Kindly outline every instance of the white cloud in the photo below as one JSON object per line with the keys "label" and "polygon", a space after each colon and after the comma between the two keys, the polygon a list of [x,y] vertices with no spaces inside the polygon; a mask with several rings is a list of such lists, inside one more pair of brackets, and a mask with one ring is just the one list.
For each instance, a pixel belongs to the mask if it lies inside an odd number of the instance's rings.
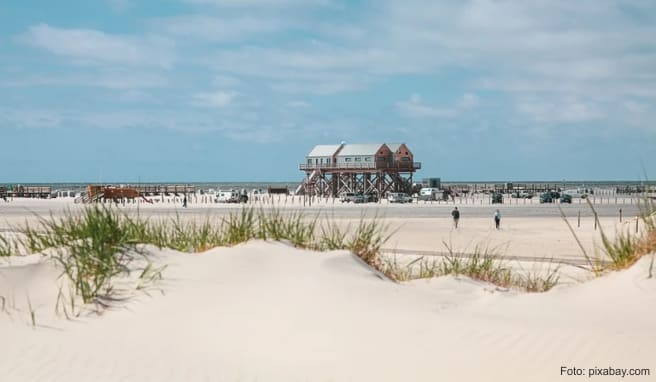
{"label": "white cloud", "polygon": [[70,87],[96,87],[112,89],[134,89],[157,88],[165,87],[168,83],[167,78],[159,74],[144,72],[120,70],[100,70],[94,73],[82,73],[54,75],[41,75],[25,74],[9,79],[0,81],[0,88],[22,88],[47,86]]}
{"label": "white cloud", "polygon": [[242,81],[240,79],[233,76],[221,75],[215,75],[212,81],[213,84],[218,87],[223,88],[229,87],[233,88],[238,86],[241,85]]}
{"label": "white cloud", "polygon": [[198,5],[207,5],[221,7],[288,7],[292,7],[320,5],[325,5],[330,4],[330,0],[182,0],[183,2]]}
{"label": "white cloud", "polygon": [[475,108],[479,103],[479,97],[471,93],[466,93],[453,104],[445,107],[436,105],[432,105],[425,103],[419,94],[413,93],[408,100],[396,102],[397,109],[401,115],[413,118],[454,118],[459,116],[465,111]]}
{"label": "white cloud", "polygon": [[233,92],[217,91],[213,92],[203,93],[194,94],[192,104],[196,106],[202,107],[213,108],[225,108],[231,105],[237,94]]}
{"label": "white cloud", "polygon": [[106,3],[111,10],[116,13],[123,13],[127,11],[132,8],[133,4],[133,0],[105,0]]}
{"label": "white cloud", "polygon": [[294,100],[293,101],[289,101],[286,105],[291,108],[306,108],[310,106],[310,105],[308,102],[300,100]]}
{"label": "white cloud", "polygon": [[[389,2],[379,21],[369,23],[372,34],[377,31],[380,41],[385,41],[389,49],[413,61],[424,63],[425,67],[436,69],[448,65],[485,73],[485,77],[474,72],[472,83],[486,82],[489,88],[505,91],[531,92],[544,90],[567,93],[568,89],[588,95],[613,94],[621,97],[627,93],[648,95],[656,85],[653,69],[656,65],[656,41],[652,36],[656,35],[656,24],[649,22],[642,23],[624,9],[635,7],[632,12],[648,15],[656,11],[653,5],[636,3],[628,4],[610,0],[573,2],[562,0],[531,2],[504,2],[489,0],[477,0],[466,2],[427,2],[410,0],[405,2]],[[508,87],[507,83],[521,83],[521,87]],[[648,79],[640,78],[649,73],[653,74]]]}
{"label": "white cloud", "polygon": [[222,17],[203,15],[196,14],[159,19],[152,22],[153,26],[172,36],[176,36],[188,39],[190,38],[194,41],[217,41],[221,42],[238,41],[243,41],[256,36],[269,34],[289,27],[289,24],[284,20],[270,17],[236,16],[230,17],[226,16]]}
{"label": "white cloud", "polygon": [[29,28],[28,32],[21,36],[20,40],[30,45],[44,49],[56,55],[71,59],[78,63],[89,64],[110,64],[151,65],[165,67],[170,67],[173,62],[172,44],[170,40],[157,37],[133,37],[107,34],[101,31],[89,29],[68,29],[52,27],[47,24],[39,24]]}
{"label": "white cloud", "polygon": [[476,94],[470,93],[465,93],[460,99],[458,102],[458,107],[462,109],[471,109],[476,107],[479,103],[480,99]]}
{"label": "white cloud", "polygon": [[147,92],[140,90],[133,89],[129,89],[121,93],[118,98],[119,100],[132,103],[140,103],[147,102],[149,103],[156,102],[157,99],[151,94]]}
{"label": "white cloud", "polygon": [[537,99],[524,99],[519,101],[517,106],[519,112],[526,115],[531,119],[537,122],[584,122],[602,119],[606,117],[604,110],[597,104],[592,102],[588,102],[573,98],[558,100],[552,100],[543,98]]}
{"label": "white cloud", "polygon": [[442,118],[451,118],[456,116],[456,111],[453,109],[447,109],[425,104],[422,100],[421,96],[417,94],[412,94],[409,100],[397,102],[396,106],[400,113],[405,116],[415,118],[428,118],[426,117],[435,118],[435,117]]}

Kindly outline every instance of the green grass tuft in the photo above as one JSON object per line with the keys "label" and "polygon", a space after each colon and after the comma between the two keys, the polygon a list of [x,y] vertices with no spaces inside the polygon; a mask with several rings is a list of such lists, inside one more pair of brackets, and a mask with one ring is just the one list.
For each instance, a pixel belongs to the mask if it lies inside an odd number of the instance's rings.
{"label": "green grass tuft", "polygon": [[397,281],[404,281],[445,276],[446,275],[466,276],[472,279],[487,282],[503,288],[511,288],[528,292],[545,292],[556,286],[559,280],[559,268],[550,269],[544,277],[539,272],[529,273],[516,273],[510,267],[506,266],[499,254],[499,248],[492,248],[480,245],[476,246],[473,253],[465,256],[457,253],[452,246],[444,242],[449,255],[429,261],[422,256],[404,265],[400,265],[396,257],[383,260],[383,272],[391,278]]}

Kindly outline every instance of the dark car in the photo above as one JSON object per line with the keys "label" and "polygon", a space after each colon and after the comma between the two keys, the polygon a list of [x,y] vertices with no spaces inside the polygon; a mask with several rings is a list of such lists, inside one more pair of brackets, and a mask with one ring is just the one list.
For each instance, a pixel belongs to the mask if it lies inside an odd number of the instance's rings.
{"label": "dark car", "polygon": [[549,192],[545,192],[540,195],[540,203],[553,203],[553,198],[551,193]]}
{"label": "dark car", "polygon": [[496,192],[492,194],[492,203],[494,204],[501,203],[502,205],[503,201],[503,194],[498,192]]}
{"label": "dark car", "polygon": [[559,199],[561,194],[559,193],[561,192],[555,191],[550,191],[550,192],[552,199]]}
{"label": "dark car", "polygon": [[372,203],[378,202],[378,195],[375,193],[364,193],[363,195],[364,201],[365,203],[374,202]]}
{"label": "dark car", "polygon": [[571,204],[572,202],[572,196],[568,194],[562,194],[560,197],[560,203],[567,203]]}

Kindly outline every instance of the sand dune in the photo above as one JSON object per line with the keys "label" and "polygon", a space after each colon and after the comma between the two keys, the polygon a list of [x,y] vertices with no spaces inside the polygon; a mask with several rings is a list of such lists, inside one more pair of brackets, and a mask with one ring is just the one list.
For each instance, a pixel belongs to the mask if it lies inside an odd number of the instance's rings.
{"label": "sand dune", "polygon": [[[653,329],[653,318],[656,311],[656,279],[647,279],[650,258],[646,258],[628,270],[572,286],[560,286],[545,294],[524,294],[461,278],[448,277],[397,284],[384,279],[348,252],[318,253],[295,249],[281,243],[254,241],[231,248],[218,248],[195,256],[168,250],[156,251],[157,262],[170,264],[160,285],[162,293],[152,290],[104,313],[67,320],[54,314],[58,268],[40,258],[32,256],[30,264],[3,265],[0,269],[0,292],[5,293],[11,284],[17,293],[28,292],[36,305],[37,328],[33,328],[23,305],[8,309],[10,314],[0,313],[0,373],[6,381],[180,381],[184,380],[233,381],[552,381],[573,378],[560,375],[561,366],[633,368],[649,368],[656,373],[656,333]],[[652,377],[633,377],[637,380],[648,380]]]}

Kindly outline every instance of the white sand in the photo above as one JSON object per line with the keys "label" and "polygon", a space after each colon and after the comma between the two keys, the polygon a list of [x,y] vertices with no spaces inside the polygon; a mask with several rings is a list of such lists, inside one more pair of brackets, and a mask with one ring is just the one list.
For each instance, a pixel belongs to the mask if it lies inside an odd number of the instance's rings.
{"label": "white sand", "polygon": [[[656,373],[656,333],[653,322],[656,311],[656,279],[647,279],[649,258],[631,269],[583,283],[574,283],[591,277],[577,268],[562,266],[561,286],[545,294],[527,294],[499,290],[491,285],[450,277],[399,284],[384,280],[347,252],[319,253],[297,250],[280,243],[255,242],[232,248],[221,248],[195,255],[152,249],[157,264],[169,264],[159,289],[149,289],[99,316],[91,313],[68,321],[56,307],[60,288],[67,302],[69,286],[58,265],[39,255],[0,259],[0,340],[0,381],[437,381],[550,381],[587,379],[588,367],[651,368],[650,377],[600,378],[604,380],[642,381],[654,380]],[[321,212],[343,227],[356,224],[362,212],[381,212],[395,234],[385,247],[389,250],[444,252],[444,240],[458,251],[471,251],[477,243],[503,247],[504,255],[539,258],[581,259],[581,254],[568,228],[549,206],[503,205],[502,231],[494,230],[491,215],[496,206],[464,205],[460,229],[451,228],[450,205],[333,205],[327,201],[309,213]],[[18,200],[0,205],[0,235],[11,236],[12,225],[37,221],[33,213],[58,216],[65,207],[78,212],[83,207],[68,200]],[[169,217],[179,213],[182,219],[219,219],[239,206],[195,203],[185,210],[172,203],[140,204],[140,214],[149,218]],[[592,253],[599,239],[591,217],[583,215],[581,227],[577,227],[570,208],[570,220],[585,247]],[[601,224],[612,237],[617,230],[632,230],[635,221],[627,217],[622,225],[610,212],[601,217]],[[546,271],[549,266],[542,263],[513,262],[509,265],[521,271]],[[583,368],[583,377],[561,376],[560,366]],[[290,211],[302,205],[298,199],[277,205]],[[130,213],[136,213],[136,205],[120,206]],[[401,255],[403,263],[417,256]],[[37,326],[32,328],[32,310]]]}
{"label": "white sand", "polygon": [[[15,265],[0,267],[0,292],[29,293],[36,310],[37,328],[33,328],[20,295],[13,296],[15,303],[9,314],[0,312],[0,375],[3,381],[398,381],[570,381],[574,377],[560,376],[560,366],[624,368],[651,368],[652,377],[610,378],[600,380],[649,381],[656,373],[654,317],[656,313],[656,279],[647,279],[648,258],[628,270],[574,286],[563,286],[542,295],[500,291],[489,285],[451,277],[397,284],[382,279],[348,252],[317,253],[293,249],[282,243],[252,242],[232,248],[220,248],[196,255],[157,250],[157,262],[170,264],[162,283],[163,295],[150,290],[151,297],[143,295],[101,315],[68,320],[53,315],[58,271],[51,264]],[[40,261],[38,257],[19,260],[27,264]]]}
{"label": "white sand", "polygon": [[[303,208],[301,197],[273,196],[273,205],[284,211],[304,212],[310,219],[321,213],[322,218],[330,219],[342,227],[357,225],[362,214],[369,216],[378,215],[394,234],[384,247],[390,252],[419,251],[446,252],[445,241],[457,252],[473,252],[476,245],[486,245],[499,248],[502,255],[543,259],[565,259],[582,260],[583,255],[567,226],[562,220],[556,207],[551,205],[541,205],[534,199],[508,200],[520,204],[494,205],[465,204],[460,206],[462,213],[459,230],[455,230],[450,216],[452,204],[422,203],[410,205],[368,204],[359,205],[336,203],[326,200]],[[18,198],[9,203],[0,202],[0,234],[7,234],[13,227],[29,223],[33,226],[37,221],[37,216],[60,216],[66,208],[73,212],[80,212],[85,205],[74,204],[72,198],[46,200]],[[173,218],[178,216],[183,220],[203,220],[207,218],[218,222],[229,213],[239,212],[241,205],[210,203],[190,202],[190,208],[182,209],[180,204],[167,197],[164,203],[150,204],[146,203],[119,205],[122,210],[148,218]],[[589,254],[599,253],[599,230],[595,230],[594,219],[586,205],[564,206],[573,227]],[[599,218],[602,226],[610,237],[614,237],[617,230],[634,232],[635,219],[635,205],[627,204],[612,205],[605,204],[597,206],[607,212]],[[502,229],[498,231],[494,227],[492,216],[496,207],[502,210]],[[620,224],[616,214],[619,208],[624,208],[624,221]],[[251,205],[258,210],[261,206],[265,210],[273,206],[259,202]],[[577,212],[582,211],[581,225],[577,228]]]}

